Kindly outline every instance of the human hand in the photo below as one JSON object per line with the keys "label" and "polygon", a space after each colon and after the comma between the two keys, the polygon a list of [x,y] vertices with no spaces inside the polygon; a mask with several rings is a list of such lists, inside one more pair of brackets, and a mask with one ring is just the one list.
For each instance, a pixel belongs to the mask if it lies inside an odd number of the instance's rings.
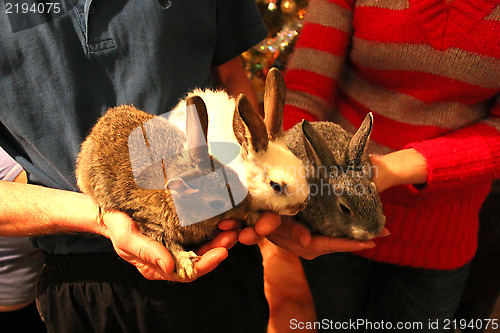
{"label": "human hand", "polygon": [[427,182],[428,174],[428,167],[424,156],[414,149],[403,149],[405,150],[396,151],[383,156],[371,155],[370,159],[374,172],[372,180],[373,180],[379,193],[380,193],[389,188],[400,185],[413,184],[424,184]]}
{"label": "human hand", "polygon": [[[281,219],[279,215],[273,212],[263,212],[260,216],[255,226],[247,227],[242,230],[239,234],[238,240],[242,243],[246,245],[252,245],[257,244],[262,237],[265,237],[273,232],[280,224]],[[220,230],[225,230],[234,229],[241,225],[239,224],[233,224],[236,222],[228,220],[229,221],[222,221],[219,225]]]}
{"label": "human hand", "polygon": [[[325,236],[312,236],[308,228],[289,217],[282,217],[281,223],[277,229],[266,238],[276,245],[295,254],[305,259],[313,259],[321,255],[336,252],[347,252],[358,251],[372,248],[376,245],[374,241],[360,241],[343,238],[337,238]],[[384,228],[378,237],[384,237],[390,234],[388,230]]]}
{"label": "human hand", "polygon": [[178,277],[174,271],[175,265],[172,257],[169,251],[161,244],[139,232],[135,223],[129,216],[121,212],[114,211],[106,212],[102,217],[102,234],[110,239],[117,254],[126,261],[135,266],[138,270],[146,279],[153,280],[164,280],[186,282],[190,282],[203,275],[208,273],[217,267],[228,255],[228,251],[237,241],[238,233],[234,230],[223,231],[211,241],[201,247],[195,252],[200,256],[200,260],[194,264],[198,272],[195,278],[189,279],[182,279]]}

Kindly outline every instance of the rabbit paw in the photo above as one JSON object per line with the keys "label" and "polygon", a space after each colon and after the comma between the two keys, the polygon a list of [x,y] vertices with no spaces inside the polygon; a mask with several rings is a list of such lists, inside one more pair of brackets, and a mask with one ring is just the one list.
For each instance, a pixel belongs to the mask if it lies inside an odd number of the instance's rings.
{"label": "rabbit paw", "polygon": [[194,277],[197,275],[197,271],[194,265],[200,258],[196,253],[192,251],[187,252],[185,251],[177,253],[175,260],[175,265],[177,274],[180,278],[185,279],[189,279]]}

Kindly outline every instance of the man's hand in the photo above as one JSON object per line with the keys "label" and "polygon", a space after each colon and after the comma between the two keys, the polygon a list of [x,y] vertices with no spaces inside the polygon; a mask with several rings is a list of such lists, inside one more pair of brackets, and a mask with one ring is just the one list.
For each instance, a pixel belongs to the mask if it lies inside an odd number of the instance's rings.
{"label": "man's hand", "polygon": [[238,233],[234,230],[223,231],[212,241],[202,246],[196,253],[201,256],[200,260],[195,264],[198,273],[196,277],[192,279],[181,279],[174,273],[174,261],[169,251],[164,246],[140,233],[137,229],[136,224],[128,215],[120,212],[106,212],[103,217],[103,230],[101,233],[111,240],[116,251],[119,256],[136,267],[145,278],[152,280],[165,280],[185,282],[190,282],[203,275],[208,273],[217,267],[228,255],[228,251],[237,241]]}
{"label": "man's hand", "polygon": [[[306,259],[313,259],[321,255],[336,252],[350,252],[373,248],[375,245],[375,241],[358,241],[350,239],[340,238],[335,238],[324,236],[312,236],[309,230],[304,226],[296,222],[291,217],[282,217],[281,223],[277,229],[266,238],[276,245],[289,251],[296,255]],[[387,229],[384,229],[378,237],[384,237],[390,234]]]}

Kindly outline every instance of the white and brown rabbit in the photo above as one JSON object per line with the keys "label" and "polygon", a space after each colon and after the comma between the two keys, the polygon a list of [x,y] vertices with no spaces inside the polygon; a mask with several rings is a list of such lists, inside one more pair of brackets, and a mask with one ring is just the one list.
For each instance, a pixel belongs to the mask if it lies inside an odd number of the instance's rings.
{"label": "white and brown rabbit", "polygon": [[[240,95],[236,100],[223,91],[203,90],[196,90],[187,96],[198,95],[203,99],[207,106],[209,118],[208,142],[211,154],[224,164],[237,172],[241,181],[248,188],[251,214],[246,220],[249,225],[254,224],[259,214],[254,212],[270,210],[283,215],[294,215],[306,207],[309,190],[304,165],[286,146],[282,124],[286,88],[283,77],[277,69],[273,68],[267,75],[264,100],[264,119],[254,110],[245,96]],[[182,101],[176,108],[184,108],[186,104]],[[227,143],[232,143],[236,150],[230,148]]]}
{"label": "white and brown rabbit", "polygon": [[[218,232],[217,223],[224,218],[245,219],[248,213],[248,201],[245,197],[247,192],[236,173],[209,155],[206,140],[208,125],[208,118],[205,105],[199,96],[192,96],[186,99],[187,105],[194,105],[195,113],[186,111],[185,134],[162,117],[156,117],[130,106],[123,106],[112,108],[99,120],[83,144],[78,158],[76,170],[78,185],[84,194],[89,195],[102,210],[118,210],[126,213],[136,221],[140,232],[165,245],[174,258],[176,273],[182,278],[190,278],[196,275],[194,264],[199,257],[191,250],[215,237]],[[228,183],[231,183],[231,192],[243,196],[237,205],[228,200]]]}
{"label": "white and brown rabbit", "polygon": [[375,185],[371,180],[372,170],[366,151],[373,124],[373,118],[371,113],[366,116],[360,127],[354,135],[349,134],[339,125],[329,122],[309,122],[305,120],[287,131],[286,136],[287,146],[306,164],[310,161],[307,168],[308,179],[310,186],[310,196],[307,208],[296,216],[297,221],[310,227],[313,233],[334,237],[346,237],[361,240],[368,240],[378,235],[383,229],[385,222],[381,201]]}

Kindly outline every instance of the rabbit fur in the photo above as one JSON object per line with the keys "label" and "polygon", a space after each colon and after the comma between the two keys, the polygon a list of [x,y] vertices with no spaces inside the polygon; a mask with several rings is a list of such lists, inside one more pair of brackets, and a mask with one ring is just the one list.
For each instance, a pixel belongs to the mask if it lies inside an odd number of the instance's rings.
{"label": "rabbit fur", "polygon": [[[224,91],[194,90],[172,110],[166,118],[153,116],[130,106],[122,106],[111,109],[100,119],[84,142],[77,161],[76,171],[78,186],[104,210],[118,210],[126,213],[136,221],[141,232],[165,245],[174,257],[176,273],[182,278],[190,278],[196,276],[194,265],[198,257],[191,249],[213,238],[218,232],[217,223],[224,218],[246,219],[248,225],[255,224],[261,210],[271,210],[283,215],[293,215],[306,207],[309,189],[302,162],[288,149],[283,138],[282,119],[284,104],[284,79],[276,69],[267,76],[264,120],[254,110],[245,96],[241,95],[235,100]],[[189,209],[194,201],[209,211],[215,206],[220,210],[228,191],[226,184],[231,184],[231,192],[239,197],[224,213],[207,219],[197,216],[189,217],[202,222],[183,226],[179,219],[179,211],[196,214],[200,209]],[[165,148],[182,153],[156,162],[136,173],[133,169],[134,162],[151,160],[152,151],[156,157]],[[189,105],[194,105],[203,131],[195,130],[196,122],[178,111],[186,110]],[[205,182],[201,187],[193,189],[190,183],[192,178],[204,176]],[[130,140],[136,133],[143,140]],[[224,170],[225,174],[215,173],[214,170]],[[156,188],[157,184],[164,184],[163,188]],[[137,154],[130,154],[132,148]]]}
{"label": "rabbit fur", "polygon": [[[78,185],[83,193],[88,194],[103,211],[118,210],[126,213],[136,222],[140,232],[165,245],[173,256],[177,275],[182,278],[193,278],[197,273],[194,264],[198,259],[197,255],[191,250],[215,237],[219,231],[217,225],[220,220],[227,218],[244,219],[248,213],[248,200],[244,199],[235,207],[228,206],[223,209],[224,213],[205,219],[201,222],[184,226],[180,223],[176,208],[193,215],[188,217],[201,220],[196,214],[209,210],[215,205],[220,210],[227,192],[226,181],[219,173],[212,172],[223,168],[222,163],[209,157],[206,145],[198,147],[196,143],[206,139],[208,120],[203,102],[199,97],[193,96],[187,99],[189,104],[195,103],[205,138],[199,138],[199,132],[194,129],[197,121],[188,119],[185,124],[186,135],[161,117],[156,117],[130,106],[121,106],[110,109],[97,123],[83,144],[77,161],[76,172]],[[135,176],[132,167],[135,160],[149,160],[151,151],[163,149],[166,145],[181,153],[153,164]],[[135,149],[136,154],[129,153],[136,143],[128,138],[137,129],[144,131],[147,124],[151,124],[149,135],[144,137],[149,149]],[[234,171],[226,168],[225,177],[234,185],[240,184],[241,188],[232,190],[241,191],[246,190]],[[201,177],[204,181],[199,188],[193,188],[188,185],[189,180]],[[178,199],[175,206],[173,200],[174,193]],[[185,140],[189,150],[184,150]],[[195,201],[197,209],[188,209],[193,207]]]}
{"label": "rabbit fur", "polygon": [[373,118],[371,112],[366,117],[357,132],[353,135],[349,134],[340,126],[330,122],[310,122],[306,120],[296,125],[286,132],[285,137],[287,144],[291,151],[307,165],[307,175],[310,186],[310,197],[306,209],[295,216],[297,221],[308,226],[313,233],[334,237],[345,237],[360,240],[368,240],[378,235],[383,229],[385,222],[381,201],[375,185],[371,180],[372,170],[366,151],[373,123]]}
{"label": "rabbit fur", "polygon": [[[264,101],[265,116],[263,120],[252,107],[246,97],[241,95],[236,99],[232,98],[224,91],[202,90],[195,90],[187,96],[198,95],[206,102],[209,117],[208,144],[212,155],[234,170],[240,177],[240,181],[248,188],[251,213],[247,219],[247,224],[253,225],[259,216],[258,211],[270,210],[283,215],[294,215],[305,208],[309,192],[308,184],[305,176],[303,162],[289,150],[283,137],[283,130],[282,126],[285,92],[286,88],[283,77],[277,69],[274,68],[267,74]],[[232,160],[227,155],[228,151],[227,146],[216,145],[221,142],[232,143],[242,153]],[[185,108],[185,101],[181,101],[176,108]],[[182,126],[183,121],[177,121],[178,126]]]}

